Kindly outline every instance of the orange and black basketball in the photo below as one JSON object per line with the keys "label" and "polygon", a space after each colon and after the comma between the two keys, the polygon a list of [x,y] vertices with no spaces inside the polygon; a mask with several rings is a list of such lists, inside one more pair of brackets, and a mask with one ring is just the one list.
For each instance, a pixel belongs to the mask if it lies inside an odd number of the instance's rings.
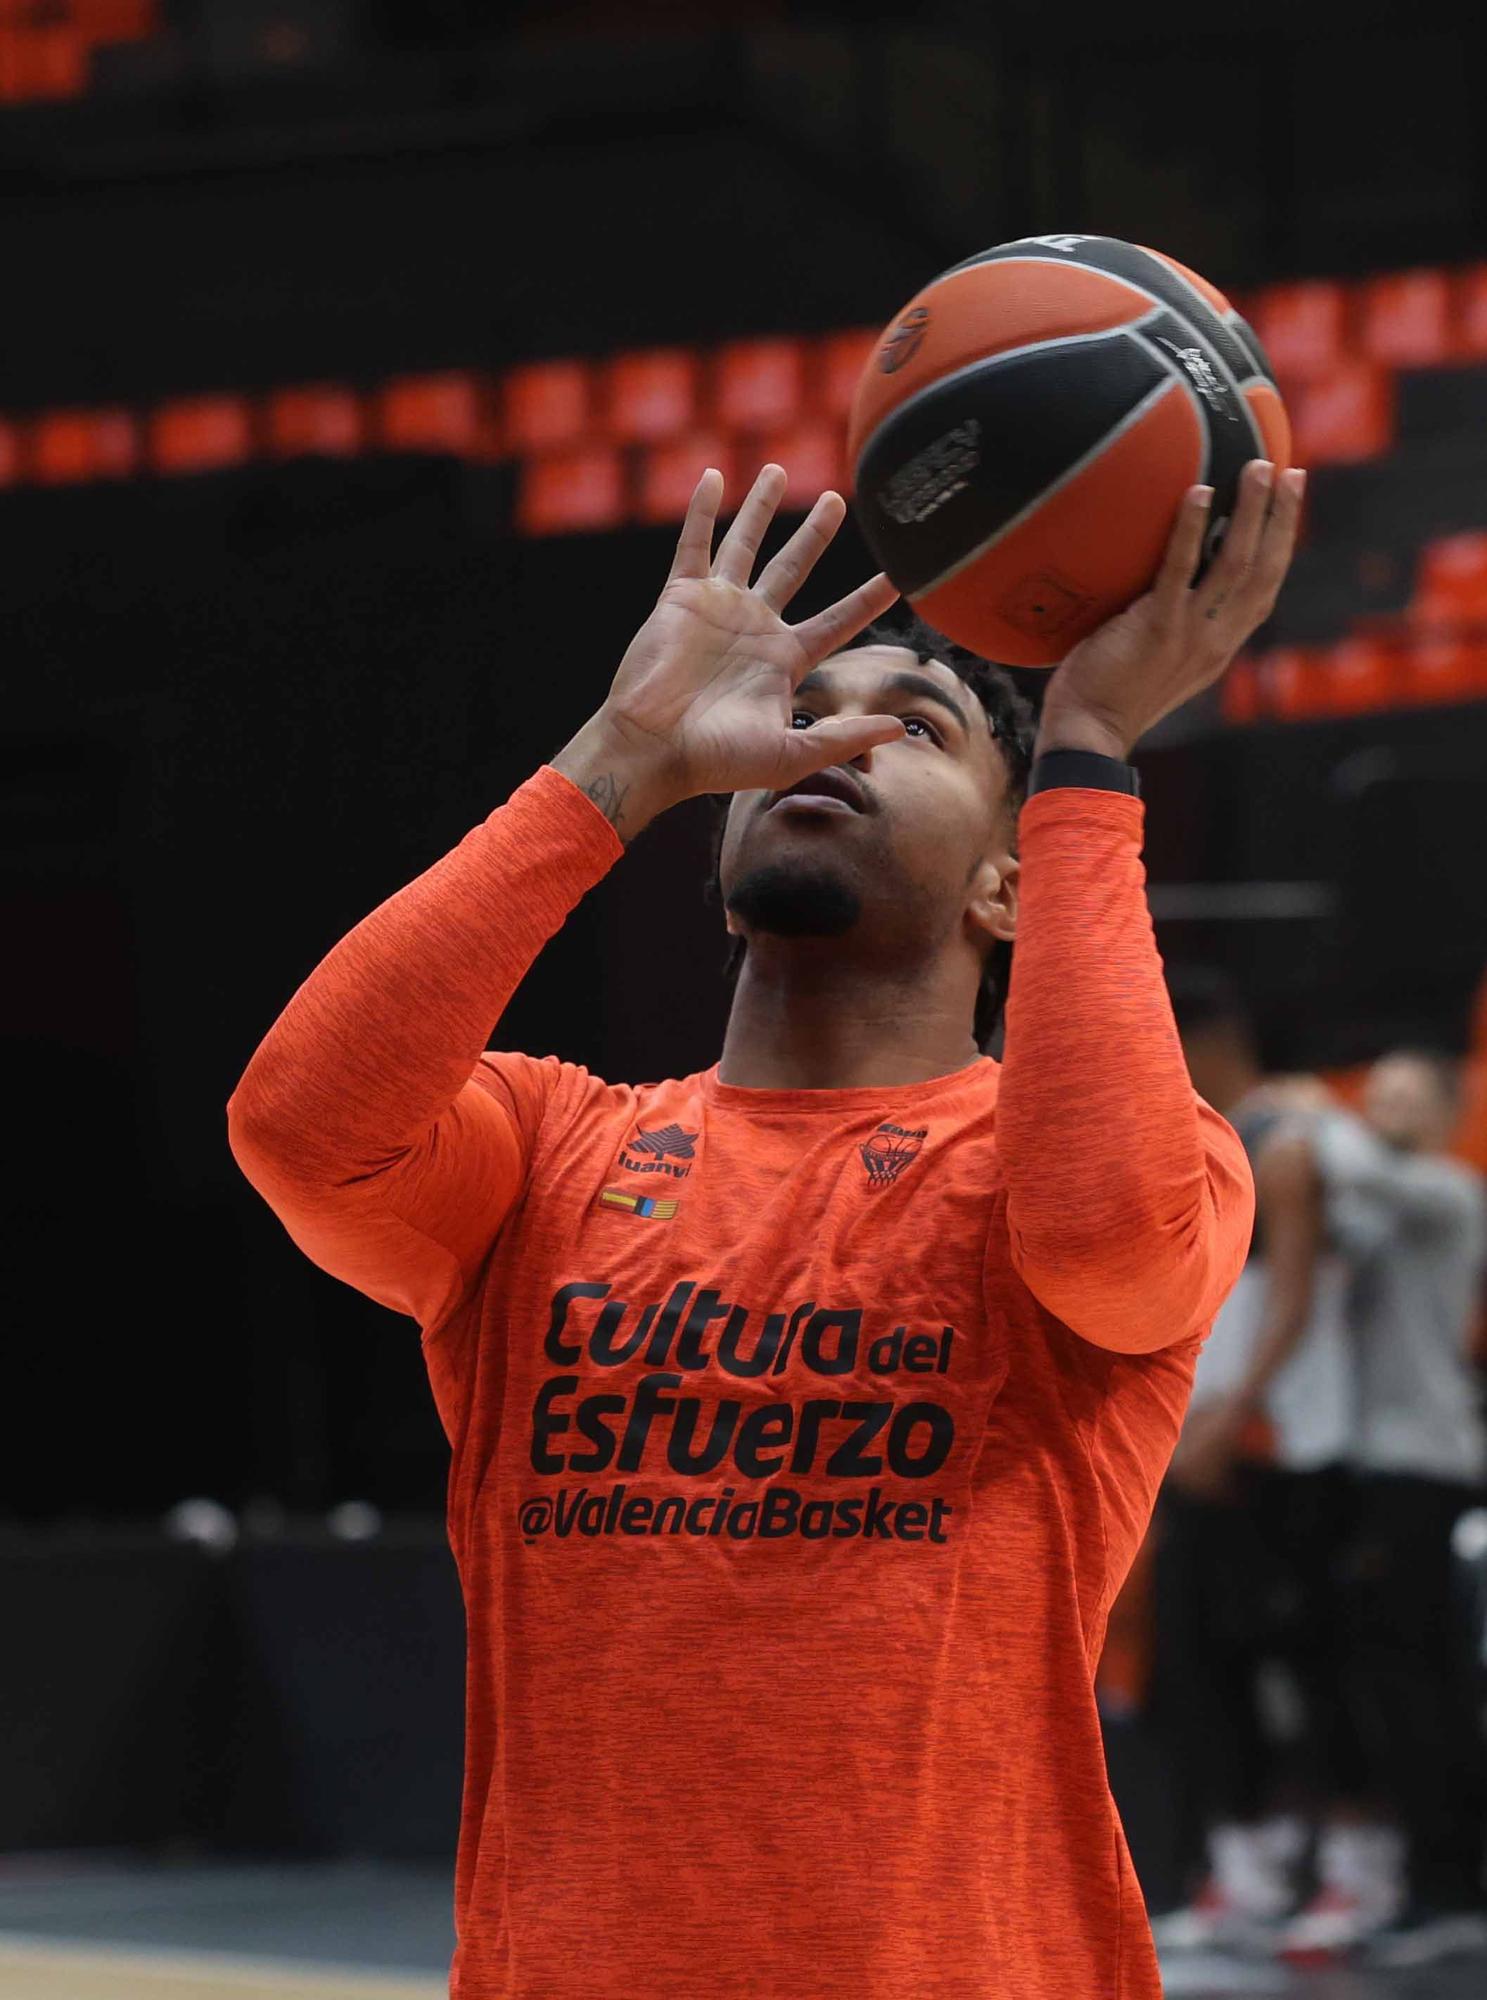
{"label": "orange and black basketball", "polygon": [[849,441],[858,519],[877,561],[928,621],[957,642],[1007,665],[1052,666],[1093,629],[1151,587],[1185,490],[1199,481],[1216,489],[1205,562],[1215,554],[1234,507],[1240,470],[1253,457],[1288,464],[1291,430],[1266,357],[1254,333],[1221,292],[1171,257],[1106,236],[1055,235],[1022,239],[983,252],[933,279],[888,327],[856,390]]}

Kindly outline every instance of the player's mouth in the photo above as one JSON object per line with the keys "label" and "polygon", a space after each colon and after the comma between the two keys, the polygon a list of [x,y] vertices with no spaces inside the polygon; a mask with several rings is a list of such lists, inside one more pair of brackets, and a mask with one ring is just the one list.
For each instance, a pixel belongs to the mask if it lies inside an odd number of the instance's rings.
{"label": "player's mouth", "polygon": [[843,767],[838,766],[814,773],[774,796],[765,808],[767,812],[784,811],[831,813],[864,813],[867,809],[867,799],[862,787],[853,775]]}

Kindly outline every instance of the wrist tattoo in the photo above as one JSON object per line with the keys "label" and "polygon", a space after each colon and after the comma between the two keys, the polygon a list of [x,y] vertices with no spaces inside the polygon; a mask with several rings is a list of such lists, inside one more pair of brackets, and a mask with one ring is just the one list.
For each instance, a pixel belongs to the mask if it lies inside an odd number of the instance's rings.
{"label": "wrist tattoo", "polygon": [[599,809],[606,819],[618,833],[623,815],[624,802],[630,787],[618,783],[612,774],[604,774],[595,778],[585,786],[585,795]]}

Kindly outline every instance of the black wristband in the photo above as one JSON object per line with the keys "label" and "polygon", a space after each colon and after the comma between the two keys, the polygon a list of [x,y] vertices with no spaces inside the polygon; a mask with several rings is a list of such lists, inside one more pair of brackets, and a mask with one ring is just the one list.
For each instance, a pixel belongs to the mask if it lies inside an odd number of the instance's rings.
{"label": "black wristband", "polygon": [[1133,766],[1116,758],[1078,749],[1053,749],[1040,754],[1033,763],[1027,788],[1027,796],[1058,787],[1072,787],[1109,790],[1140,797],[1139,774]]}

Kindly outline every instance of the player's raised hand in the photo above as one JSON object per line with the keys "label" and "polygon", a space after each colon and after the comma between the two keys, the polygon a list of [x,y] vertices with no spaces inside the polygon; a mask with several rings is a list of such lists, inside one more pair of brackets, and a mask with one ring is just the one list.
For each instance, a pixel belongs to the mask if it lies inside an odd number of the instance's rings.
{"label": "player's raised hand", "polygon": [[1216,680],[1273,608],[1294,552],[1306,474],[1290,469],[1274,484],[1274,466],[1257,459],[1244,468],[1237,508],[1220,552],[1200,584],[1193,583],[1209,526],[1212,489],[1195,486],[1184,500],[1155,587],[1077,646],[1051,677],[1044,699],[1038,748],[1083,748],[1124,759],[1146,729]]}
{"label": "player's raised hand", "polygon": [[[841,526],[847,508],[839,494],[824,493],[780,551],[753,577],[760,546],[786,488],[786,474],[778,465],[765,465],[719,545],[712,547],[724,480],[714,468],[705,472],[693,494],[671,569],[654,610],[626,652],[601,710],[553,763],[598,802],[624,837],[660,807],[699,794],[788,787],[806,775],[906,734],[902,720],[891,715],[822,719],[806,732],[791,729],[794,690],[812,667],[845,644],[895,600],[898,591],[880,574],[811,618],[791,626],[782,615]],[[613,769],[600,771],[607,752]]]}

